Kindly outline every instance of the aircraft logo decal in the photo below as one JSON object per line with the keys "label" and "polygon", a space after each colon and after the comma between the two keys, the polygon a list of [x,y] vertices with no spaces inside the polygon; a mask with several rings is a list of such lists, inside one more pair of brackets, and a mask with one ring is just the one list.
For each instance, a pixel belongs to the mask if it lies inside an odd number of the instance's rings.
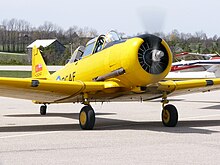
{"label": "aircraft logo decal", "polygon": [[55,79],[58,81],[62,80],[61,79],[61,77],[59,76]]}
{"label": "aircraft logo decal", "polygon": [[37,64],[35,67],[35,72],[39,72],[42,71],[43,67],[42,68],[42,64]]}

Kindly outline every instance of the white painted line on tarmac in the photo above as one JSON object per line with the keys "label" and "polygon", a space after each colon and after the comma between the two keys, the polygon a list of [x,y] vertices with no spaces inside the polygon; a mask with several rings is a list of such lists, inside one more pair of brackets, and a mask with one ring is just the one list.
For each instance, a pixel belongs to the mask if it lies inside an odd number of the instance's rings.
{"label": "white painted line on tarmac", "polygon": [[[100,126],[94,128],[101,129],[109,128],[120,127],[129,126],[138,125],[138,123],[135,123],[131,124],[122,124],[112,125]],[[139,122],[139,124],[140,124],[140,123]]]}
{"label": "white painted line on tarmac", "polygon": [[216,114],[214,115],[210,115],[198,116],[194,116],[181,118],[181,120],[190,119],[197,119],[202,118],[215,117],[219,117],[220,115],[220,114]]}
{"label": "white painted line on tarmac", "polygon": [[6,139],[10,138],[23,137],[29,136],[42,135],[48,134],[59,133],[63,131],[51,131],[49,132],[40,132],[36,133],[24,134],[13,135],[5,136],[0,137],[0,139]]}

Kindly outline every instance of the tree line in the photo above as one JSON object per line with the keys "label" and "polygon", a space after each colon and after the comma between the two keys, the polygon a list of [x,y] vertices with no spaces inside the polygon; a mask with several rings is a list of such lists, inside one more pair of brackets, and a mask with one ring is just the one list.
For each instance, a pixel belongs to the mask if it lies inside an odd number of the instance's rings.
{"label": "tree line", "polygon": [[209,53],[220,53],[220,37],[216,36],[218,35],[211,36],[213,37],[208,37],[207,34],[201,31],[199,32],[195,32],[194,34],[188,33],[182,33],[175,29],[171,32],[167,34],[161,33],[155,33],[155,35],[165,39],[170,47],[173,53],[175,54],[183,52],[189,52],[206,54]]}
{"label": "tree line", "polygon": [[62,44],[67,45],[71,43],[73,48],[75,48],[79,45],[85,45],[85,41],[86,42],[91,38],[97,35],[97,31],[94,29],[86,27],[82,28],[81,28],[77,26],[73,26],[65,30],[58,26],[50,22],[44,22],[44,24],[37,27],[32,26],[30,23],[24,20],[10,19],[12,20],[3,20],[0,24],[0,51],[7,52],[13,52],[22,53],[26,52],[26,47],[30,44],[37,39],[53,39],[55,38],[59,40]]}
{"label": "tree line", "polygon": [[[37,39],[51,39],[55,38],[59,40],[63,44],[67,47],[64,57],[66,60],[70,55],[70,50],[69,48],[71,43],[72,50],[76,49],[80,45],[85,45],[88,40],[98,35],[97,31],[94,29],[86,27],[82,28],[74,25],[75,26],[70,27],[66,30],[50,22],[44,22],[44,24],[37,27],[32,26],[30,23],[24,20],[11,19],[9,20],[3,20],[0,24],[0,51],[7,52],[25,53],[27,45],[28,45]],[[173,30],[173,31],[167,34],[160,32],[154,34],[166,40],[168,43],[173,53],[187,52],[204,53],[216,53],[220,52],[220,38],[216,34],[212,37],[208,37],[205,32],[197,32],[193,34],[189,33],[182,33],[177,30]],[[127,38],[124,33],[120,33],[123,37]],[[137,32],[134,36],[139,34]]]}

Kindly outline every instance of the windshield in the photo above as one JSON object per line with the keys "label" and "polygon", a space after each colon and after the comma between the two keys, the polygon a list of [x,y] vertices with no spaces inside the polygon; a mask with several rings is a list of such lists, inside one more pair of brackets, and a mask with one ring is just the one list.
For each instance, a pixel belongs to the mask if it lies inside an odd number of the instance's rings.
{"label": "windshield", "polygon": [[79,46],[74,52],[69,62],[70,63],[72,63],[81,59],[82,54],[84,53],[85,47],[83,46]]}
{"label": "windshield", "polygon": [[94,45],[95,45],[95,42],[94,42],[92,43],[91,43],[87,45],[83,54],[83,56],[88,56],[86,55],[92,54]]}

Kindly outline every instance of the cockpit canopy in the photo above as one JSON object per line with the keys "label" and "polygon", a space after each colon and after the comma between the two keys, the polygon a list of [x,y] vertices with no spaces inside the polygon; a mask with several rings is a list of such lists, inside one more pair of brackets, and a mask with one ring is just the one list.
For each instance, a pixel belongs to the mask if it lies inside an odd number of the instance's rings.
{"label": "cockpit canopy", "polygon": [[101,35],[89,41],[86,45],[86,46],[83,56],[86,56],[90,54],[93,54],[102,50],[107,44],[111,42],[120,40],[120,38],[116,31],[111,31],[109,32],[105,35]]}
{"label": "cockpit canopy", "polygon": [[87,42],[86,47],[79,46],[74,52],[69,62],[71,63],[79,60],[84,57],[89,55],[92,54],[96,53],[104,49],[108,44],[113,42],[120,41],[121,39],[117,33],[118,32],[113,31],[109,31],[106,35],[99,35],[98,37],[94,38]]}
{"label": "cockpit canopy", "polygon": [[82,56],[84,52],[85,48],[84,46],[79,46],[74,52],[72,55],[71,60],[70,58],[69,63],[72,63],[79,60]]}
{"label": "cockpit canopy", "polygon": [[114,31],[112,31],[108,32],[105,36],[106,42],[106,44],[114,41],[118,41],[121,40],[121,39],[118,34],[118,33]]}

